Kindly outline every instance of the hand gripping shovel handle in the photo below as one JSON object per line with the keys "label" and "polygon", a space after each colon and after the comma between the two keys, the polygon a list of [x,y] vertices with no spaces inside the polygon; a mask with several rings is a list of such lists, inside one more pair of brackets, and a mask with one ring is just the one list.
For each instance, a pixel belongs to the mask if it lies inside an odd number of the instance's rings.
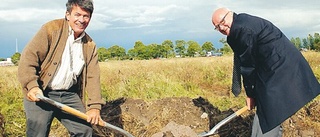
{"label": "hand gripping shovel handle", "polygon": [[248,110],[248,107],[246,106],[244,107],[230,115],[226,118],[221,121],[216,125],[208,132],[204,132],[199,134],[199,136],[203,137],[208,136],[213,134],[222,126],[233,119],[234,118],[241,115],[244,112]]}
{"label": "hand gripping shovel handle", "polygon": [[[42,95],[37,94],[36,96],[42,101],[50,104],[64,111],[80,118],[84,120],[87,120],[87,115],[75,109],[61,103],[55,101]],[[122,134],[128,137],[135,137],[126,131],[120,128],[110,124],[102,120],[100,120],[98,124],[100,126],[108,128],[112,130],[117,131]]]}

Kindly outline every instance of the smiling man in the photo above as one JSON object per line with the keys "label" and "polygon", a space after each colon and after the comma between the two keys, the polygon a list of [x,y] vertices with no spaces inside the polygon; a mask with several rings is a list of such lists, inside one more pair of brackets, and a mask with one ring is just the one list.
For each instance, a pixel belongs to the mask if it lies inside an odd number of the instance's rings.
{"label": "smiling man", "polygon": [[[91,124],[97,124],[101,118],[100,115],[101,106],[104,102],[101,96],[100,81],[100,72],[98,62],[98,57],[95,44],[85,30],[89,24],[93,11],[93,2],[90,0],[69,0],[66,4],[67,11],[64,18],[51,21],[43,25],[33,38],[26,46],[22,53],[18,70],[18,78],[21,84],[24,95],[24,105],[27,121],[27,126],[26,135],[29,137],[45,137],[49,135],[50,127],[54,117],[58,119],[67,129],[71,136],[84,137],[92,137],[92,129]],[[80,111],[86,113],[88,117],[87,121],[75,117],[65,113],[60,110],[41,101],[35,96],[38,94],[42,95],[67,105]]]}
{"label": "smiling man", "polygon": [[[320,86],[308,63],[299,51],[281,31],[281,30],[270,22],[262,18],[243,13],[237,14],[226,8],[220,8],[215,10],[212,16],[212,22],[216,30],[227,36],[227,41],[234,53],[236,64],[239,64],[241,74],[243,78],[243,82],[247,97],[247,105],[249,109],[257,107],[252,129],[252,137],[277,137],[282,136],[281,127],[281,123],[296,112],[305,105],[319,95],[320,91]],[[239,89],[232,92],[237,96],[241,90]]]}

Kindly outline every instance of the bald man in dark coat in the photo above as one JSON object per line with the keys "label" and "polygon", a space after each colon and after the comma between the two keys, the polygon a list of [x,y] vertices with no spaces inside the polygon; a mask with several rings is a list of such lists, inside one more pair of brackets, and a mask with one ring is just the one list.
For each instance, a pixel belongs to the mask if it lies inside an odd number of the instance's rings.
{"label": "bald man in dark coat", "polygon": [[[309,65],[301,53],[279,29],[270,22],[264,19],[246,14],[237,14],[225,8],[220,8],[213,13],[212,22],[216,29],[226,36],[227,34],[227,41],[234,52],[236,58],[240,60],[241,74],[243,78],[243,82],[247,96],[247,104],[250,110],[256,105],[257,118],[253,121],[259,121],[257,125],[261,128],[253,127],[253,136],[282,136],[276,133],[280,131],[280,124],[317,96],[320,92],[320,86],[318,81],[315,77]],[[268,135],[267,133],[275,128],[277,128],[275,132]]]}

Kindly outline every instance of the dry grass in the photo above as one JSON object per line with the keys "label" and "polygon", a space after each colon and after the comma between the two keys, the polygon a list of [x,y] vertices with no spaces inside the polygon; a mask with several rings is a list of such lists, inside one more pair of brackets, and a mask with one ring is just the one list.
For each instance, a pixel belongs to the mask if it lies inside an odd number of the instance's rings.
{"label": "dry grass", "polygon": [[303,54],[307,60],[311,67],[315,75],[319,82],[320,78],[320,53],[318,52],[303,52]]}
{"label": "dry grass", "polygon": [[[108,100],[113,100],[122,97],[141,99],[148,101],[155,100],[167,97],[186,97],[195,98],[201,96],[206,98],[221,110],[226,110],[230,108],[237,107],[239,108],[244,105],[245,101],[244,102],[245,95],[241,94],[237,99],[230,94],[230,89],[232,73],[232,56],[224,56],[222,57],[210,57],[188,58],[182,58],[155,60],[115,61],[111,61],[100,63],[101,71],[101,87],[103,92],[103,96]],[[25,119],[23,110],[21,89],[16,77],[17,67],[0,67],[1,74],[0,77],[0,94],[1,98],[0,105],[1,109],[0,113],[3,114],[6,120],[5,130],[5,134],[9,136],[23,136],[25,132]],[[305,52],[304,55],[310,64],[317,78],[320,79],[320,53],[316,52]],[[55,132],[54,128],[51,132]]]}
{"label": "dry grass", "polygon": [[[101,63],[102,72],[101,76],[106,76],[102,78],[102,89],[106,91],[116,91],[114,92],[109,92],[108,98],[115,98],[123,96],[130,96],[149,100],[150,99],[156,99],[169,96],[193,96],[200,93],[204,90],[221,91],[225,92],[230,84],[230,80],[231,76],[229,72],[231,72],[231,57],[225,57],[223,58],[190,58],[155,60],[122,61],[113,61]],[[187,93],[182,95],[181,92]]]}

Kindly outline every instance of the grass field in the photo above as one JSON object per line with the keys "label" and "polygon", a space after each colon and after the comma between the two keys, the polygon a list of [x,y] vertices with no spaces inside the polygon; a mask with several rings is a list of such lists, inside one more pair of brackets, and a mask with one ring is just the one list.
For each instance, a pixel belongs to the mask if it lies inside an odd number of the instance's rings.
{"label": "grass field", "polygon": [[[235,98],[231,93],[230,90],[232,74],[232,54],[220,57],[209,57],[187,58],[162,59],[156,60],[142,60],[110,61],[100,63],[101,71],[101,85],[103,96],[106,100],[113,100],[122,97],[141,99],[148,101],[169,97],[186,97],[195,98],[200,96],[205,97],[213,104],[222,110],[226,110],[229,108],[238,106],[238,108],[245,105],[245,95],[243,92],[239,97]],[[25,119],[22,102],[23,101],[20,84],[17,80],[17,66],[12,67],[0,67],[1,74],[0,77],[0,94],[1,98],[0,105],[1,110],[0,113],[4,115],[6,122],[4,126],[5,130],[5,135],[10,136],[25,136]],[[303,53],[313,70],[318,80],[320,79],[320,53],[316,52],[305,52]],[[52,128],[54,128],[58,126],[55,121]]]}

